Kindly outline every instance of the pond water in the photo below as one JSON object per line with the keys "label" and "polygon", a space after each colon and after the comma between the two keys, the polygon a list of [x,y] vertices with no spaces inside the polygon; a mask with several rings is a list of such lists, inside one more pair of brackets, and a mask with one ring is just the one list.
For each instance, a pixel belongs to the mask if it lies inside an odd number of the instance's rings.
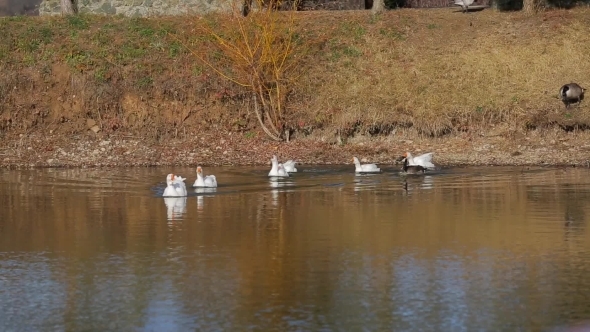
{"label": "pond water", "polygon": [[500,167],[443,169],[430,175],[401,177],[392,167],[377,175],[354,176],[353,166],[319,167],[298,165],[299,172],[287,179],[270,181],[267,168],[203,168],[206,174],[216,174],[219,187],[208,191],[189,189],[190,197],[162,199],[166,173],[182,174],[190,187],[196,176],[193,168],[45,169],[0,172],[0,331],[399,331],[508,331],[551,330],[590,319],[590,234],[586,222],[590,207],[590,170],[577,168],[524,168]]}

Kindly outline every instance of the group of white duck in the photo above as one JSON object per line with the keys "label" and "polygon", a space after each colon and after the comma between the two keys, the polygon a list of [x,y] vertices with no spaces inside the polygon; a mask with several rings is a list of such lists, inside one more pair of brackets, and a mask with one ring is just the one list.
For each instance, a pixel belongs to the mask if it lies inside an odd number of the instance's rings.
{"label": "group of white duck", "polygon": [[[427,153],[414,157],[408,151],[403,156],[402,163],[403,161],[402,172],[408,174],[419,174],[427,172],[425,171],[435,169],[435,165],[432,163],[433,153]],[[168,174],[166,180],[167,185],[162,196],[167,197],[180,197],[187,196],[187,191],[185,183],[186,178],[179,175],[172,174]],[[289,177],[291,173],[297,172],[296,161],[290,160],[280,164],[277,156],[273,155],[271,159],[271,169],[267,176],[272,177]],[[197,178],[192,186],[196,188],[217,188],[217,181],[215,175],[204,175],[202,167],[199,166],[196,168]],[[355,173],[359,174],[370,173],[380,173],[381,169],[375,164],[361,164],[357,157],[353,157],[353,161],[355,166]]]}
{"label": "group of white duck", "polygon": [[[187,196],[187,193],[185,181],[186,179],[179,175],[172,174],[168,174],[166,180],[167,186],[164,191],[163,196],[166,197],[180,197]],[[204,176],[203,171],[201,166],[196,167],[197,178],[192,187],[199,188],[217,188],[217,183],[215,175],[210,175]]]}

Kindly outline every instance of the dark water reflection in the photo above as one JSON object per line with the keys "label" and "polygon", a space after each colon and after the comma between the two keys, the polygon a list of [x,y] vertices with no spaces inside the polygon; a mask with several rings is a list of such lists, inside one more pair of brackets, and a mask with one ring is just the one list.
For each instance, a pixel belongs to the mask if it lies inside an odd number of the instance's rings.
{"label": "dark water reflection", "polygon": [[0,172],[0,331],[76,330],[215,331],[219,330],[286,331],[336,330],[357,331],[395,330],[400,331],[548,330],[590,318],[590,240],[586,224],[590,195],[590,169],[461,168],[445,170],[429,176],[401,178],[394,170],[378,175],[355,176],[349,167],[303,167],[289,179],[269,179],[264,168],[206,168],[204,172],[218,176],[219,188],[190,190],[190,197],[162,199],[165,175],[170,172],[185,176],[189,185],[194,181],[194,169],[177,168],[97,169],[48,169]]}

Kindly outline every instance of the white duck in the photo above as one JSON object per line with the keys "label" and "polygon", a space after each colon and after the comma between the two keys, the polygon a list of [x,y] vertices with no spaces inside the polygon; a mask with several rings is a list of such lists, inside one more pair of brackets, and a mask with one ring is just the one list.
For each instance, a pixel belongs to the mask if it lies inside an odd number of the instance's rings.
{"label": "white duck", "polygon": [[415,165],[421,166],[427,169],[434,169],[435,165],[431,162],[433,157],[433,153],[427,153],[414,157],[408,152],[407,152],[403,155],[406,159],[409,166],[417,166]]}
{"label": "white duck", "polygon": [[185,179],[180,176],[176,176],[173,174],[168,174],[166,179],[167,185],[166,189],[164,190],[163,197],[178,197],[187,196],[186,187],[184,181]]}
{"label": "white duck", "polygon": [[472,5],[474,2],[474,0],[455,0],[455,2],[454,4],[462,7],[463,8],[463,12],[466,13],[468,11],[468,7]]}
{"label": "white duck", "polygon": [[193,185],[193,187],[217,187],[217,183],[215,175],[208,175],[203,177],[202,173],[203,173],[201,165],[196,168],[197,178],[195,181]]}
{"label": "white duck", "polygon": [[289,176],[288,172],[284,168],[283,164],[279,164],[276,155],[273,155],[272,159],[271,160],[272,166],[268,176],[277,177],[287,177]]}
{"label": "white duck", "polygon": [[295,168],[296,164],[296,162],[292,160],[289,160],[285,162],[284,161],[283,165],[285,169],[288,173],[292,173],[297,172],[297,169]]}
{"label": "white duck", "polygon": [[376,164],[365,164],[361,165],[359,160],[357,157],[353,157],[353,161],[355,165],[355,172],[358,173],[377,173],[381,172],[380,168],[378,168]]}
{"label": "white duck", "polygon": [[188,195],[187,194],[187,191],[185,182],[183,182],[187,179],[180,176],[176,176],[175,179],[175,180],[184,196]]}

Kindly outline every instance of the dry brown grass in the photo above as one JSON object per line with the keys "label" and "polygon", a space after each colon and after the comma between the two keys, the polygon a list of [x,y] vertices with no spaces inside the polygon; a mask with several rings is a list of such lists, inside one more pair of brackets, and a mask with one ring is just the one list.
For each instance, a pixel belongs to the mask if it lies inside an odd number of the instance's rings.
{"label": "dry brown grass", "polygon": [[[360,120],[369,127],[376,124],[387,125],[394,123],[416,126],[419,131],[437,135],[467,125],[518,121],[522,124],[543,125],[538,116],[552,110],[560,113],[551,120],[570,121],[575,118],[586,124],[588,109],[585,105],[571,112],[564,112],[562,103],[556,98],[560,85],[574,80],[588,86],[589,59],[588,10],[558,11],[534,17],[527,17],[519,13],[502,13],[491,11],[463,15],[447,10],[412,10],[387,11],[377,22],[372,22],[368,13],[350,13],[346,23],[336,17],[332,22],[318,14],[314,14],[318,20],[334,27],[330,33],[341,46],[359,51],[359,56],[344,56],[338,61],[327,61],[327,70],[310,72],[307,94],[313,95],[318,112],[331,109],[339,110],[333,117],[334,123],[345,127]],[[357,33],[347,36],[337,32],[344,24]]]}
{"label": "dry brown grass", "polygon": [[[588,88],[590,68],[590,9],[554,10],[534,16],[489,10],[468,14],[457,13],[452,9],[415,10],[409,9],[389,11],[375,18],[367,11],[302,12],[295,15],[297,53],[292,54],[302,61],[281,119],[297,133],[322,128],[350,135],[359,132],[382,134],[401,127],[429,136],[438,136],[460,131],[485,130],[487,125],[501,123],[516,131],[540,127],[559,126],[567,130],[590,126],[589,104],[565,110],[556,93],[562,84],[574,81]],[[7,33],[0,36],[0,101],[2,105],[0,130],[27,129],[49,123],[79,123],[82,118],[95,118],[104,130],[136,129],[141,133],[158,137],[185,132],[198,127],[223,126],[249,135],[257,130],[256,119],[248,108],[243,87],[217,77],[212,70],[201,64],[181,44],[200,51],[214,61],[219,55],[206,46],[211,39],[186,24],[186,18],[134,19],[81,16],[74,18],[30,18],[2,19],[0,25]],[[231,20],[213,16],[198,20],[215,20],[221,28],[232,30]],[[72,88],[81,91],[76,102],[69,96]],[[66,101],[55,106],[59,96]],[[81,125],[70,131],[86,129]]]}

